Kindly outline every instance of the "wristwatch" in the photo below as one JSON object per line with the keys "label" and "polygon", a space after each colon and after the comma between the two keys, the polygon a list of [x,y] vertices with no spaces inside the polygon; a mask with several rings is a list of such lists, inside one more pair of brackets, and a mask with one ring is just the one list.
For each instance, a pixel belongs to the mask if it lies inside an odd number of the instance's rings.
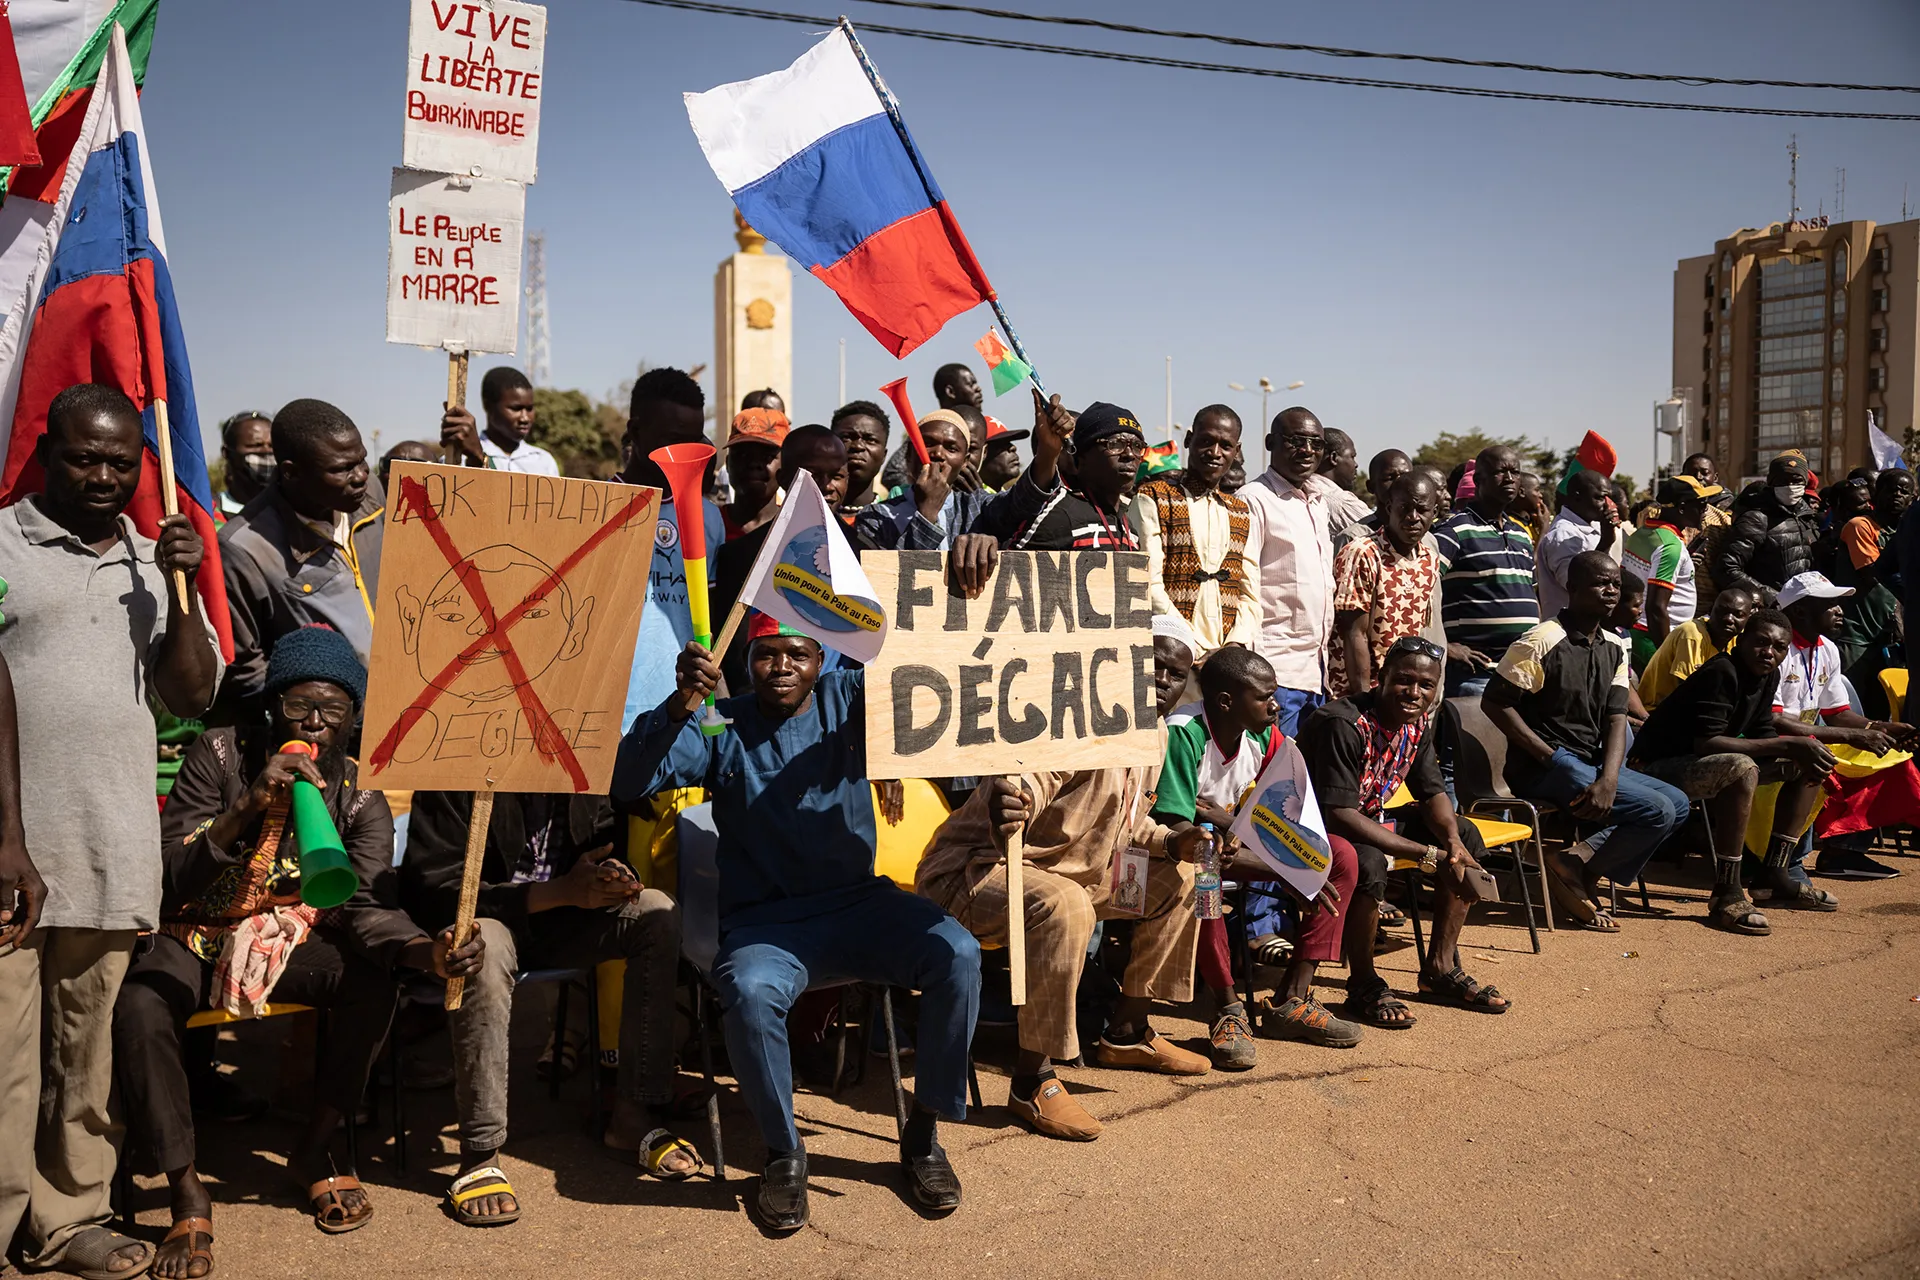
{"label": "wristwatch", "polygon": [[1436,871],[1440,861],[1446,856],[1445,852],[1436,846],[1429,844],[1426,848],[1419,864],[1422,874],[1432,874]]}

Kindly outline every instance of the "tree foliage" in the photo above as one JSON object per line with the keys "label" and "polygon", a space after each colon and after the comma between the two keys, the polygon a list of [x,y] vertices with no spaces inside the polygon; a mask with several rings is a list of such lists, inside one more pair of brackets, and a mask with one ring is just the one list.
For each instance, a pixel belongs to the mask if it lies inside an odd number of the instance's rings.
{"label": "tree foliage", "polygon": [[536,388],[533,392],[536,412],[535,425],[529,439],[552,452],[565,475],[606,479],[618,470],[620,455],[619,440],[627,419],[624,412],[609,412],[614,406],[594,403],[583,391]]}

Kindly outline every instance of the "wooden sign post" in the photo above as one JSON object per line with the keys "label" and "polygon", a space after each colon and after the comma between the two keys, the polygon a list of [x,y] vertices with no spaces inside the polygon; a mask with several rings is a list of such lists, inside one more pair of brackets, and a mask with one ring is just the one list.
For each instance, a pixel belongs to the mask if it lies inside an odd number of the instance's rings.
{"label": "wooden sign post", "polygon": [[[1006,552],[982,594],[971,600],[949,589],[944,553],[905,551],[865,554],[860,562],[892,624],[878,658],[867,666],[867,753],[870,778],[938,777],[1152,766],[1160,761],[1146,555],[1133,552]],[[1023,839],[1016,833],[1007,847],[1009,955],[1015,1004],[1025,1002]]]}
{"label": "wooden sign post", "polygon": [[[180,514],[177,490],[177,482],[172,450],[170,426],[166,401],[156,399],[153,404],[155,410],[159,459],[161,470],[161,488],[164,514],[169,517]],[[182,615],[190,614],[189,588],[184,572],[176,569],[172,574],[179,609]]]}
{"label": "wooden sign post", "polygon": [[456,938],[469,939],[494,791],[595,793],[609,790],[644,594],[631,588],[650,567],[661,491],[626,484],[400,462],[393,468],[363,734],[363,777],[380,787],[475,792]]}

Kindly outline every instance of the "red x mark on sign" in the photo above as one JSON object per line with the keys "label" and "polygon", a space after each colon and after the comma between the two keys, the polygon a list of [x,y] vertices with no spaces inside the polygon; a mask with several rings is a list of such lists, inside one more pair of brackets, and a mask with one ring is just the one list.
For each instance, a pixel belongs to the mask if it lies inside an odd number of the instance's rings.
{"label": "red x mark on sign", "polygon": [[558,729],[532,684],[508,633],[591,553],[653,501],[650,492],[639,492],[614,518],[602,524],[508,612],[497,616],[477,568],[454,544],[419,480],[404,476],[399,511],[403,520],[409,508],[419,517],[433,541],[477,606],[486,630],[443,667],[395,721],[369,758],[375,775],[391,763],[401,743],[459,674],[490,648],[497,649],[532,728],[536,748],[544,756],[559,763],[567,772],[577,793],[587,791],[588,779],[564,734]]}

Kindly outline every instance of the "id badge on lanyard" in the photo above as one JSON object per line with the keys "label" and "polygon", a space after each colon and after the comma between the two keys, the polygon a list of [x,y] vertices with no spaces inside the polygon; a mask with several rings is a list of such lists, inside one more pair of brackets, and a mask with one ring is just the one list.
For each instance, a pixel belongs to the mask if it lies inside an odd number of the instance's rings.
{"label": "id badge on lanyard", "polygon": [[1137,772],[1130,768],[1128,782],[1127,819],[1116,843],[1111,863],[1109,904],[1116,913],[1137,918],[1144,916],[1150,861],[1149,851],[1131,842],[1141,796]]}

